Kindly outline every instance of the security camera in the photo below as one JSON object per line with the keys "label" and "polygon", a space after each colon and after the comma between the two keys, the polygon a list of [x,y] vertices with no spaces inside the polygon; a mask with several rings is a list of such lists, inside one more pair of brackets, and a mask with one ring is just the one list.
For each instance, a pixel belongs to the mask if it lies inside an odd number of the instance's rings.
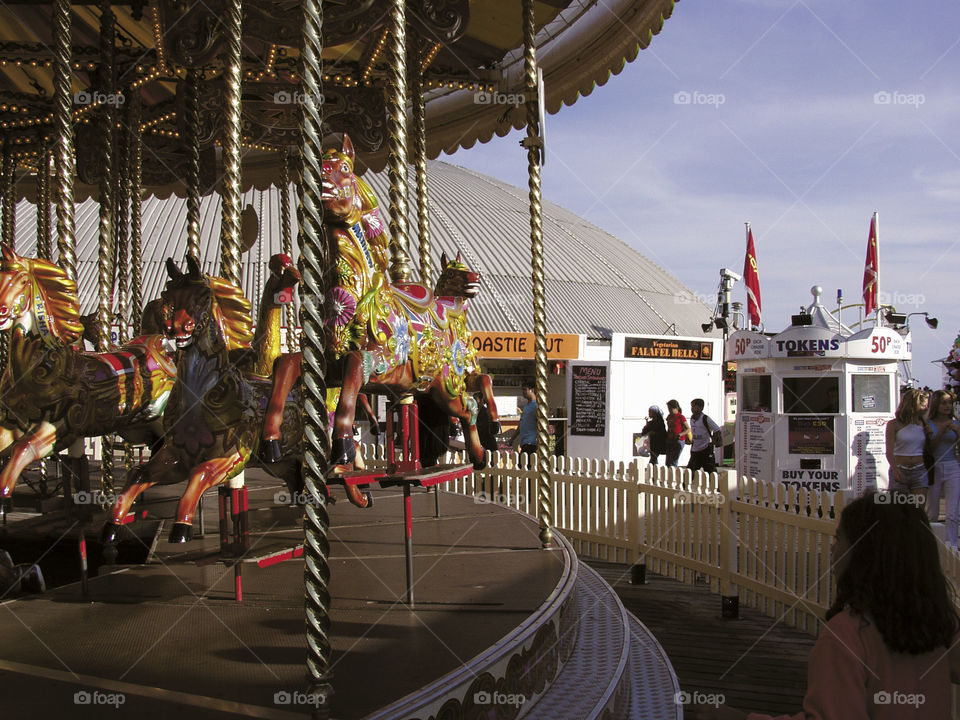
{"label": "security camera", "polygon": [[721,277],[725,279],[729,279],[735,282],[742,280],[742,276],[731,270],[723,267],[720,271]]}

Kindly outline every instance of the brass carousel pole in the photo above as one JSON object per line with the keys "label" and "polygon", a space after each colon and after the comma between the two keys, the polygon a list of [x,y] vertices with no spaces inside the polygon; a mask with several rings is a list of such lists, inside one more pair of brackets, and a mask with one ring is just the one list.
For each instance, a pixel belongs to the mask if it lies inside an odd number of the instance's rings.
{"label": "brass carousel pole", "polygon": [[542,145],[539,124],[537,66],[536,60],[534,0],[523,0],[524,67],[526,96],[527,136],[523,144],[527,148],[528,162],[534,317],[537,418],[537,449],[538,467],[537,504],[540,527],[539,535],[542,547],[550,547],[552,543],[553,497],[548,441],[547,364],[545,303],[545,277],[543,245],[540,166]]}
{"label": "brass carousel pole", "polygon": [[[38,146],[40,150],[37,177],[37,257],[52,262],[52,247],[50,233],[50,160],[49,152],[44,148],[44,138],[41,130],[38,139]],[[46,458],[39,461],[38,488],[41,499],[46,499],[48,495],[48,475]]]}
{"label": "brass carousel pole", "polygon": [[141,212],[142,178],[142,139],[140,94],[138,89],[131,89],[130,126],[131,133],[129,153],[130,171],[130,194],[131,198],[130,219],[131,267],[131,296],[133,336],[138,337],[142,332],[143,295],[142,284]]}
{"label": "brass carousel pole", "polygon": [[[71,0],[54,0],[52,21],[54,54],[53,75],[54,154],[55,177],[54,191],[57,219],[57,236],[59,255],[59,263],[68,278],[77,281],[75,246],[74,204],[74,183],[75,167],[72,118],[71,35]],[[79,545],[81,586],[83,595],[88,596],[88,581],[85,537],[84,532],[89,519],[81,518]],[[65,474],[64,483],[83,482],[83,464],[86,458],[76,456],[77,448],[70,448],[70,471]]]}
{"label": "brass carousel pole", "polygon": [[[4,148],[2,162],[2,187],[3,191],[2,204],[2,241],[11,248],[15,250],[15,215],[16,211],[15,174],[16,163],[13,153],[13,145],[12,138],[7,134],[4,143]],[[5,369],[9,358],[9,334],[4,332],[0,340],[0,370]]]}
{"label": "brass carousel pole", "polygon": [[386,98],[388,141],[389,210],[390,250],[391,258],[390,269],[391,281],[395,283],[409,282],[411,273],[408,251],[407,154],[406,106],[407,100],[406,75],[406,0],[391,0],[387,23],[388,41],[387,45],[388,87]]}
{"label": "brass carousel pole", "polygon": [[[110,0],[101,0],[100,5],[100,53],[101,57],[100,86],[105,99],[100,114],[102,140],[100,150],[102,161],[102,173],[99,184],[99,251],[98,260],[99,282],[98,337],[97,348],[99,352],[108,352],[110,348],[110,334],[112,311],[115,197],[113,193],[115,114],[110,97],[115,88],[114,50],[115,32],[115,19]],[[114,443],[112,435],[104,435],[101,439],[101,488],[105,497],[114,495]]]}
{"label": "brass carousel pole", "polygon": [[[292,243],[290,223],[290,180],[289,176],[290,164],[290,153],[285,149],[281,167],[280,192],[281,238],[282,252],[292,259]],[[287,330],[286,343],[289,352],[295,352],[297,348],[295,333],[296,315],[293,303],[284,304],[284,324]]]}
{"label": "brass carousel pole", "polygon": [[[431,273],[431,249],[429,219],[428,188],[427,175],[425,105],[422,84],[422,72],[418,71],[411,84],[410,91],[412,110],[413,129],[412,148],[415,166],[418,232],[421,282],[429,285]],[[415,58],[410,67],[419,68],[419,58]]]}
{"label": "brass carousel pole", "polygon": [[194,68],[190,68],[186,78],[186,98],[185,96],[187,166],[186,181],[187,233],[187,253],[200,260],[200,162],[199,129],[200,120],[199,105],[199,93],[200,71]]}
{"label": "brass carousel pole", "polygon": [[55,171],[54,194],[57,222],[58,262],[70,279],[76,281],[75,230],[74,217],[74,182],[75,168],[71,106],[72,99],[71,54],[71,0],[54,0],[53,11],[54,51],[53,83],[54,91],[53,105],[54,115],[54,161]]}
{"label": "brass carousel pole", "polygon": [[[124,102],[122,127],[117,131],[117,161],[114,166],[116,209],[114,228],[115,260],[115,275],[117,279],[118,344],[123,346],[129,339],[129,312],[130,308],[128,292],[130,268],[129,263],[129,241],[128,228],[130,193],[129,169],[130,127],[130,105]],[[124,440],[123,449],[124,480],[129,476],[135,464],[133,444]]]}
{"label": "brass carousel pole", "polygon": [[13,143],[11,137],[7,136],[4,145],[2,165],[3,208],[2,219],[2,228],[3,242],[15,250],[15,216],[16,212],[15,185],[15,170],[16,164],[13,152]]}
{"label": "brass carousel pole", "polygon": [[331,682],[330,664],[332,652],[329,637],[330,585],[327,497],[325,479],[331,452],[326,408],[324,308],[326,281],[333,260],[325,239],[321,198],[323,140],[322,125],[322,0],[304,0],[302,4],[303,35],[300,72],[302,95],[300,127],[302,176],[299,185],[298,210],[303,271],[301,289],[303,327],[301,336],[303,389],[304,453],[303,475],[308,499],[305,506],[304,570],[306,602],[308,692],[317,696],[316,717],[329,717],[333,690]]}
{"label": "brass carousel pole", "polygon": [[226,89],[224,96],[224,121],[222,139],[224,170],[222,193],[221,256],[220,276],[235,285],[240,286],[241,172],[241,64],[242,0],[230,0],[224,19],[226,46],[226,58],[223,72]]}
{"label": "brass carousel pole", "polygon": [[128,295],[129,279],[129,239],[128,230],[130,191],[129,172],[130,107],[125,104],[122,125],[117,134],[117,150],[114,168],[116,209],[114,220],[114,266],[117,285],[117,315],[119,319],[118,344],[123,344],[129,340],[129,299]]}
{"label": "brass carousel pole", "polygon": [[50,198],[50,176],[49,172],[50,158],[49,154],[41,145],[41,150],[37,176],[37,253],[40,258],[48,261],[52,261],[52,249],[50,233],[50,222],[51,218],[49,202]]}

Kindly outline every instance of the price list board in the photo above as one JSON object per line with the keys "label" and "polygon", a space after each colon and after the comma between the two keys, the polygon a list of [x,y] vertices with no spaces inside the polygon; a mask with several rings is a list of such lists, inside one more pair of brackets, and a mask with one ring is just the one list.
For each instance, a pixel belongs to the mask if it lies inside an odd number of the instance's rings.
{"label": "price list board", "polygon": [[607,366],[577,365],[572,368],[571,426],[569,434],[583,436],[605,436],[606,429]]}

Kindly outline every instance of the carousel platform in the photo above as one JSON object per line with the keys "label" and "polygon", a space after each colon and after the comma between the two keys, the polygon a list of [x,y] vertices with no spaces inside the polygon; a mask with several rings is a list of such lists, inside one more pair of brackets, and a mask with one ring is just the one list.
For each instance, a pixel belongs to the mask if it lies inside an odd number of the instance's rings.
{"label": "carousel platform", "polygon": [[[415,605],[408,605],[404,549],[403,493],[397,489],[373,489],[374,506],[365,510],[349,505],[335,486],[339,502],[330,507],[332,717],[385,719],[457,717],[563,718],[679,718],[677,677],[659,643],[622,605],[610,586],[578,559],[565,539],[558,536],[553,550],[540,550],[535,519],[502,507],[440,490],[437,517],[433,492],[412,490]],[[176,499],[150,491],[148,518],[133,524],[125,544],[140,544],[147,563],[100,567],[83,594],[80,582],[0,601],[0,680],[6,688],[3,716],[101,717],[119,709],[143,718],[305,717],[316,708],[306,692],[303,562],[293,550],[302,540],[301,513],[278,482],[255,470],[247,473],[250,505],[250,549],[242,564],[242,603],[235,598],[235,565],[217,560],[216,493],[205,497],[207,534],[184,545],[168,545],[164,526]],[[34,541],[62,530],[67,545],[81,530],[53,514],[35,517],[14,512],[0,536],[7,543]],[[288,551],[292,559],[274,563]],[[100,549],[90,540],[91,556]]]}

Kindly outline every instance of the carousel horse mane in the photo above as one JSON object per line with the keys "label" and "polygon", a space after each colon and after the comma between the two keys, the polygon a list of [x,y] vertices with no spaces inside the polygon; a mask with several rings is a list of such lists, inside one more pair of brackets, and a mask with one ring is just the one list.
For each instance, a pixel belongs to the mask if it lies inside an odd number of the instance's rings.
{"label": "carousel horse mane", "polygon": [[49,328],[57,339],[64,344],[72,344],[82,336],[83,328],[80,317],[76,283],[70,279],[62,268],[45,260],[24,258],[19,256],[4,244],[0,261],[0,273],[25,273],[33,282],[38,291],[49,318]]}

